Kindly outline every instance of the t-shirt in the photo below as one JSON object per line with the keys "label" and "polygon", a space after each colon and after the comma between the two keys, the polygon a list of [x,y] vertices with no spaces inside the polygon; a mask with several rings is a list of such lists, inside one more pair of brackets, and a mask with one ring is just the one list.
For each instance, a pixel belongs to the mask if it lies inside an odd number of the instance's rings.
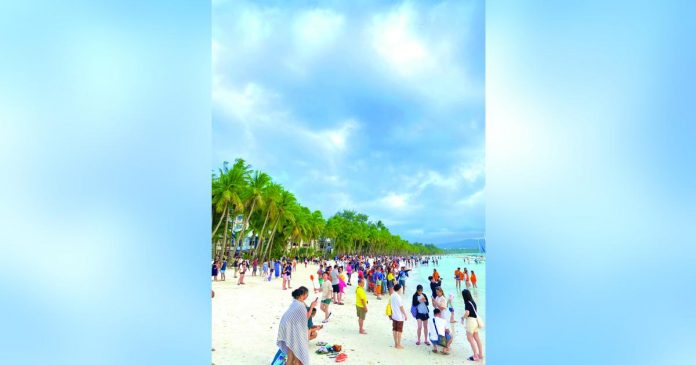
{"label": "t-shirt", "polygon": [[393,281],[394,280],[394,276],[393,273],[390,272],[387,276],[387,278],[389,281]]}
{"label": "t-shirt", "polygon": [[331,275],[331,284],[334,285],[338,285],[339,281],[338,278],[338,274],[337,270],[332,270]]}
{"label": "t-shirt", "polygon": [[402,305],[402,300],[400,296],[397,292],[394,292],[391,296],[390,298],[392,311],[392,315],[391,318],[396,321],[404,321],[405,319],[403,313],[402,313],[400,308]]}
{"label": "t-shirt", "polygon": [[429,336],[432,341],[438,341],[438,335],[445,336],[445,330],[449,328],[447,322],[443,318],[437,317],[433,317],[428,320],[428,328]]}
{"label": "t-shirt", "polygon": [[[412,302],[412,306],[416,306],[417,308],[417,312],[422,314],[426,314],[429,312],[428,307],[428,300],[426,295],[424,294],[420,294],[420,296],[417,292],[413,294]],[[420,299],[421,297],[424,298],[424,302],[421,302]]]}
{"label": "t-shirt", "polygon": [[405,281],[408,275],[407,271],[404,270],[399,272],[399,281]]}
{"label": "t-shirt", "polygon": [[439,281],[439,279],[440,277],[438,272],[434,272],[433,275],[433,279],[434,277],[435,281]]}
{"label": "t-shirt", "polygon": [[433,302],[434,307],[439,308],[442,310],[447,307],[447,299],[443,296],[438,296],[440,297],[436,297]]}
{"label": "t-shirt", "polygon": [[332,289],[331,283],[328,281],[324,281],[322,284],[322,300],[331,299],[332,297],[333,290]]}
{"label": "t-shirt", "polygon": [[364,300],[366,304],[367,302],[367,298],[366,293],[363,287],[359,285],[356,289],[356,306],[361,308],[365,308],[364,307],[362,300]]}
{"label": "t-shirt", "polygon": [[221,269],[221,270],[225,271],[227,267],[227,261],[223,261],[223,263]]}
{"label": "t-shirt", "polygon": [[374,275],[374,280],[377,281],[379,280],[380,281],[384,279],[384,277],[383,273],[382,273],[378,271]]}
{"label": "t-shirt", "polygon": [[477,316],[475,310],[477,308],[476,304],[470,301],[467,301],[465,304],[465,310],[469,311],[469,317],[476,318],[477,318]]}

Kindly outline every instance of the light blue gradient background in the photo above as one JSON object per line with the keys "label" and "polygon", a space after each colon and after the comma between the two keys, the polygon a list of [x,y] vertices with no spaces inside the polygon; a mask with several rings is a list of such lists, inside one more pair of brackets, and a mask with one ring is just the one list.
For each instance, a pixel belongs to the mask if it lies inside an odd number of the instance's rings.
{"label": "light blue gradient background", "polygon": [[487,47],[487,154],[487,210],[488,282],[487,351],[489,364],[693,364],[696,358],[696,245],[695,192],[696,182],[695,39],[694,4],[689,2],[523,1],[488,1],[486,9]]}
{"label": "light blue gradient background", "polygon": [[[0,7],[0,178],[0,271],[1,319],[0,364],[207,364],[210,360],[210,314],[208,266],[210,130],[210,5],[205,2],[121,2],[105,5],[92,2],[1,2]],[[622,2],[526,2],[493,0],[486,3],[487,51],[487,344],[488,364],[691,364],[696,356],[695,231],[694,90],[694,9],[690,2]]]}
{"label": "light blue gradient background", "polygon": [[100,2],[86,1],[0,2],[0,170],[2,174],[0,193],[0,304],[0,364],[210,364],[209,200],[210,158],[210,6],[208,2],[138,1]]}

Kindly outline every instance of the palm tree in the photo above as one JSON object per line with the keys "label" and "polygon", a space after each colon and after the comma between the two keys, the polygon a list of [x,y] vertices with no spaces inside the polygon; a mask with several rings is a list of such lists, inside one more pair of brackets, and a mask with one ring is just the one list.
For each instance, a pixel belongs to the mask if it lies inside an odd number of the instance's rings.
{"label": "palm tree", "polygon": [[222,252],[225,253],[228,241],[228,230],[230,219],[234,220],[234,215],[243,209],[243,203],[241,196],[246,184],[246,177],[249,167],[242,159],[237,159],[231,169],[227,168],[229,163],[225,162],[217,177],[213,174],[212,198],[212,202],[217,212],[221,213],[220,219],[210,238],[214,238],[216,232],[224,220],[225,226],[223,233],[223,239]]}
{"label": "palm tree", "polygon": [[242,228],[236,241],[235,240],[234,253],[242,242],[246,235],[249,221],[257,205],[261,206],[264,202],[263,195],[265,187],[271,181],[270,176],[257,170],[255,171],[253,176],[247,175],[247,188],[245,193],[246,202],[245,207],[250,205],[250,209],[243,223]]}

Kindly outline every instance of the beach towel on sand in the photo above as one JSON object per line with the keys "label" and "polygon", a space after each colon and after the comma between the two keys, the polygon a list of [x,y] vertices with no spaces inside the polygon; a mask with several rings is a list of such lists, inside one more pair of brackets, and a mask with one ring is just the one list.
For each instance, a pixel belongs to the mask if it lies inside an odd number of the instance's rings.
{"label": "beach towel on sand", "polygon": [[281,318],[280,323],[277,340],[277,345],[283,352],[287,354],[289,350],[293,352],[295,356],[301,361],[303,365],[309,365],[309,349],[307,329],[307,311],[304,303],[294,299],[289,308]]}

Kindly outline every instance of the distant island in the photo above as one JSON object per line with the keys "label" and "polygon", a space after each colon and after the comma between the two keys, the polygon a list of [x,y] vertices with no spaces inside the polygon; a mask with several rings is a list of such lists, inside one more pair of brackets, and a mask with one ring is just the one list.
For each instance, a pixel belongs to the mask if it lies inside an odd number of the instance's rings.
{"label": "distant island", "polygon": [[465,239],[459,241],[446,243],[442,244],[436,244],[437,247],[446,251],[446,253],[485,253],[486,250],[485,245],[485,239]]}

